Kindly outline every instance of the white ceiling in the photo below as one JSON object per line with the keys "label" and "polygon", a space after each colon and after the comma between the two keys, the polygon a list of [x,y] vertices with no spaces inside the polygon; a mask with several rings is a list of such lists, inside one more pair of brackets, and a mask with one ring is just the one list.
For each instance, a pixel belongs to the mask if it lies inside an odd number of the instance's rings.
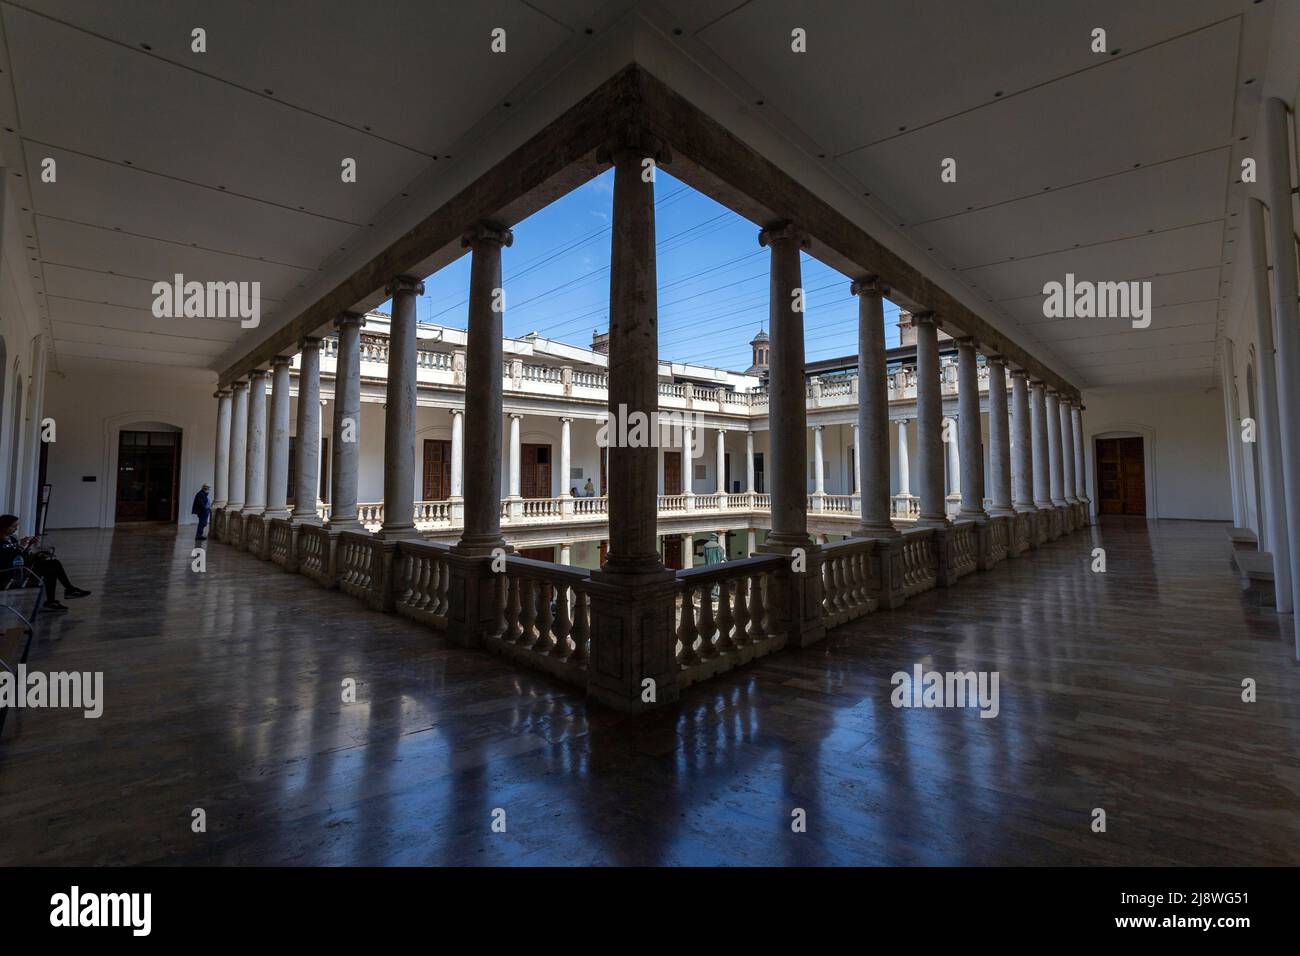
{"label": "white ceiling", "polygon": [[[1085,4],[926,0],[909,3],[751,0],[699,29],[700,56],[759,108],[930,256],[1022,330],[1012,336],[1083,388],[1157,382],[1213,385],[1221,295],[1232,254],[1240,186],[1231,185],[1249,148],[1259,87],[1267,52],[1273,0],[1181,0],[1177,4],[1097,0]],[[1136,330],[1123,321],[1043,318],[1043,285],[1070,273],[1080,280],[1149,280],[1156,309],[1150,329]],[[792,54],[789,35],[795,26],[807,30],[808,53]],[[1092,53],[1089,42],[1095,27],[1107,30],[1107,54]],[[957,160],[957,182],[939,181],[944,158]],[[668,10],[693,8],[684,0],[666,0]]]}
{"label": "white ceiling", "polygon": [[[381,6],[302,0],[133,0],[128,4],[89,0],[0,0],[0,152],[27,196],[19,211],[57,355],[211,369],[262,334],[230,320],[157,320],[149,313],[152,283],[180,271],[188,280],[260,280],[267,318],[286,312],[399,211],[413,185],[439,176],[462,144],[509,97],[522,101],[575,55],[575,38],[635,7],[752,108],[983,300],[1002,328],[1081,387],[1144,383],[1213,384],[1216,336],[1238,222],[1235,172],[1250,150],[1258,85],[1267,57],[1273,0],[1181,0],[1174,2],[1007,3],[1003,0],[812,0],[796,5],[778,0],[476,0],[472,3],[389,0]],[[1149,330],[1105,320],[1045,320],[1042,285],[1070,273],[1083,280],[1151,280],[1156,308]],[[507,29],[509,56],[492,55],[484,39],[495,26]],[[1105,27],[1114,56],[1089,51],[1094,27]],[[40,163],[48,156],[58,163],[58,184],[40,183]],[[341,183],[341,158],[358,159],[359,183]],[[193,27],[207,30],[208,53],[189,51]],[[807,30],[808,53],[791,53],[790,30]],[[957,183],[940,183],[940,161],[957,159]]]}

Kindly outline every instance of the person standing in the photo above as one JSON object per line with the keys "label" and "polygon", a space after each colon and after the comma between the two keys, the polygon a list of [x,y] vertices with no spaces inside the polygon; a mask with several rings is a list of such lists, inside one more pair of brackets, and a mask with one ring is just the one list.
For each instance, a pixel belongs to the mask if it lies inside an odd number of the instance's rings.
{"label": "person standing", "polygon": [[198,517],[198,523],[195,541],[198,542],[206,540],[204,533],[209,520],[211,509],[208,484],[204,484],[194,498],[191,513]]}

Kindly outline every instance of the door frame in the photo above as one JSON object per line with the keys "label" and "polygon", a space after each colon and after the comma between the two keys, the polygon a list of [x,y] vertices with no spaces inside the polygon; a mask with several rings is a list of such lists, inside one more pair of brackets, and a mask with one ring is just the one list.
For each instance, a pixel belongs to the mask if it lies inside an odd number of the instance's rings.
{"label": "door frame", "polygon": [[115,526],[117,487],[118,451],[121,431],[146,430],[132,426],[166,425],[177,429],[182,436],[179,469],[179,487],[176,525],[195,524],[198,519],[179,505],[196,492],[203,483],[213,484],[210,461],[202,472],[196,462],[199,455],[193,447],[194,443],[185,441],[185,435],[197,435],[202,433],[198,419],[179,416],[175,412],[153,409],[142,409],[122,413],[104,420],[103,427],[102,464],[97,480],[100,485],[99,527],[110,528]]}
{"label": "door frame", "polygon": [[1092,514],[1097,515],[1098,492],[1096,485],[1096,440],[1101,439],[1126,438],[1143,438],[1146,519],[1158,519],[1156,481],[1155,430],[1139,423],[1117,422],[1086,428],[1085,453],[1089,497],[1092,501]]}

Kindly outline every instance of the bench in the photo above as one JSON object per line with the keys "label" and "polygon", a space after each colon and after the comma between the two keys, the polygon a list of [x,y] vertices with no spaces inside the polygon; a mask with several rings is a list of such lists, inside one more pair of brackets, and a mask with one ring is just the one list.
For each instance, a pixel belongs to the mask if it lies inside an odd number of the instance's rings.
{"label": "bench", "polygon": [[[42,603],[44,582],[29,568],[22,567],[6,573],[0,585],[0,671],[5,671],[17,678],[17,668],[26,663],[34,633],[34,625]],[[2,732],[8,708],[0,706],[0,732]]]}
{"label": "bench", "polygon": [[1272,555],[1268,552],[1250,551],[1240,551],[1233,556],[1241,576],[1243,590],[1251,604],[1263,607],[1275,605],[1274,571]]}

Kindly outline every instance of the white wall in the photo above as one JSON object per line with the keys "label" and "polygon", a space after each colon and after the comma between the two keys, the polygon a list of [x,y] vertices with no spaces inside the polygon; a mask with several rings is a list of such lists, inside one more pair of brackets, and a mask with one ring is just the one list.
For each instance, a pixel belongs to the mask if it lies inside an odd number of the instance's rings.
{"label": "white wall", "polygon": [[115,363],[64,362],[62,370],[48,374],[45,396],[45,413],[55,421],[57,439],[49,448],[47,480],[52,486],[48,528],[112,527],[114,520],[118,434],[138,422],[156,422],[182,429],[178,500],[179,524],[195,521],[188,513],[191,499],[203,483],[213,484],[216,413],[215,373],[188,369],[150,370],[146,376],[140,366]]}
{"label": "white wall", "polygon": [[1232,513],[1222,395],[1218,388],[1193,390],[1085,392],[1084,429],[1088,495],[1096,502],[1095,436],[1109,432],[1143,436],[1147,458],[1146,480],[1149,500],[1153,498],[1154,511],[1149,507],[1147,517],[1232,520]]}

